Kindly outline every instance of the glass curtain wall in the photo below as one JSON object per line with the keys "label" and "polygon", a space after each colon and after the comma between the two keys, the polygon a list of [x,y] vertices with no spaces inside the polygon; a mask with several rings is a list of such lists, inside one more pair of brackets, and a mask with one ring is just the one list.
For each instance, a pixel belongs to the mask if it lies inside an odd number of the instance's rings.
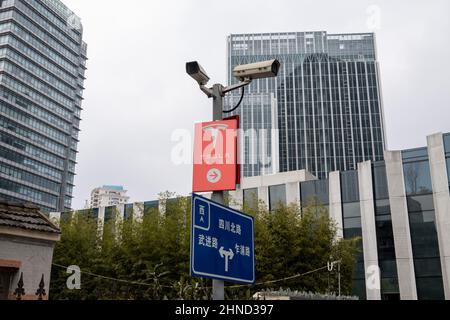
{"label": "glass curtain wall", "polygon": [[270,186],[269,189],[269,209],[270,211],[274,211],[283,206],[286,205],[286,185],[277,185],[275,186]]}
{"label": "glass curtain wall", "polygon": [[403,152],[403,163],[405,184],[409,215],[411,235],[418,296],[419,300],[429,300],[444,299],[443,281],[442,276],[439,247],[436,226],[436,222],[429,162],[426,148],[422,148]]}
{"label": "glass curtain wall", "polygon": [[257,188],[253,188],[251,189],[247,189],[243,191],[243,201],[244,207],[249,209],[254,210],[258,208],[258,190]]}
{"label": "glass curtain wall", "polygon": [[378,256],[381,275],[381,295],[383,300],[399,300],[400,296],[398,280],[396,257],[391,212],[388,188],[385,163],[379,162],[373,164],[373,177],[375,205],[375,212],[377,239]]}
{"label": "glass curtain wall", "polygon": [[[376,54],[375,38],[373,34],[329,34],[325,31],[255,34],[235,34],[228,37],[228,84],[237,83],[232,71],[238,65],[277,58],[282,63],[278,77],[254,81],[247,89],[249,97],[260,95],[274,96],[276,106],[270,103],[257,102],[252,98],[244,101],[239,111],[243,128],[276,128],[278,132],[278,141],[272,142],[278,144],[279,154],[279,171],[284,172],[306,169],[321,179],[326,178],[331,171],[355,170],[358,162],[369,160],[377,161],[382,160],[385,143],[381,93],[379,89],[379,69]],[[251,150],[258,150],[258,139],[248,138],[242,143],[245,150],[241,153],[246,157],[252,154]],[[255,176],[264,174],[262,167],[244,167],[243,176]],[[237,94],[233,103],[239,98]]]}
{"label": "glass curtain wall", "polygon": [[358,246],[358,250],[357,259],[353,276],[353,288],[352,293],[362,299],[366,299],[365,273],[364,258],[362,240],[362,227],[361,220],[360,201],[359,190],[358,171],[348,171],[346,172],[341,172],[341,181],[343,218],[344,238],[347,239],[360,238],[361,240]]}

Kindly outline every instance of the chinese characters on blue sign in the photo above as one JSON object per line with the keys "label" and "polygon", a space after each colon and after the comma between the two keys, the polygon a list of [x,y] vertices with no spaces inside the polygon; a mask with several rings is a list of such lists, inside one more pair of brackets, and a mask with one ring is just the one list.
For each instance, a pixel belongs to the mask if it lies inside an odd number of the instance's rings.
{"label": "chinese characters on blue sign", "polygon": [[254,222],[253,218],[240,212],[216,203],[203,197],[194,194],[192,200],[191,257],[191,272],[192,276],[209,278],[238,283],[253,284],[255,280],[254,235]]}

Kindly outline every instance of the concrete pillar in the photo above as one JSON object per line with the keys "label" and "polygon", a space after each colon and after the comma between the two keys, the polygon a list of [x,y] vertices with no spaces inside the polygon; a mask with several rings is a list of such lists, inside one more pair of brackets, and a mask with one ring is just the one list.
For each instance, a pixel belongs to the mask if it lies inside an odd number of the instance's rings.
{"label": "concrete pillar", "polygon": [[433,190],[433,195],[436,219],[436,224],[441,260],[442,274],[444,285],[445,299],[450,301],[450,197],[447,177],[447,171],[443,139],[443,135],[440,133],[427,137],[428,143],[428,150],[430,166],[430,170]]}
{"label": "concrete pillar", "polygon": [[291,183],[286,183],[286,205],[296,204],[296,205],[300,207],[300,183],[298,182],[289,182]]}
{"label": "concrete pillar", "polygon": [[212,192],[207,193],[203,194],[202,195],[202,196],[210,200],[212,200]]}
{"label": "concrete pillar", "polygon": [[336,234],[337,239],[341,239],[344,237],[343,232],[343,217],[342,206],[341,191],[340,176],[340,172],[336,171],[329,174],[329,210],[330,218],[333,219],[336,224],[337,230],[337,236]]}
{"label": "concrete pillar", "polygon": [[376,231],[375,212],[372,177],[372,168],[371,161],[367,161],[358,164],[359,189],[360,197],[361,217],[362,231],[366,285],[367,300],[381,300],[381,285],[379,264],[378,259],[378,255]]}
{"label": "concrete pillar", "polygon": [[99,207],[98,210],[98,219],[99,227],[102,227],[104,225],[105,215],[105,207]]}
{"label": "concrete pillar", "polygon": [[244,199],[244,190],[242,189],[238,189],[235,191],[230,191],[229,194],[229,203],[230,207],[234,209],[239,210],[242,208]]}
{"label": "concrete pillar", "polygon": [[125,216],[125,204],[119,204],[114,207],[115,212],[113,213],[117,215],[115,221],[115,237],[116,241],[120,241],[121,240],[120,235],[119,228],[121,224],[124,220]]}
{"label": "concrete pillar", "polygon": [[98,224],[97,222],[98,230],[98,234],[100,238],[103,238],[103,233],[105,221],[105,207],[99,207],[98,210]]}
{"label": "concrete pillar", "polygon": [[123,220],[125,215],[125,204],[120,204],[116,206],[116,211],[118,215],[118,219],[116,220]]}
{"label": "concrete pillar", "polygon": [[142,202],[136,202],[138,203],[133,203],[133,219],[138,222],[142,222],[143,221],[144,211],[144,203]]}
{"label": "concrete pillar", "polygon": [[411,238],[408,209],[403,171],[402,155],[400,151],[385,151],[384,156],[385,158],[387,181],[389,193],[394,243],[396,255],[396,260],[399,283],[400,296],[402,300],[418,300],[415,273]]}
{"label": "concrete pillar", "polygon": [[[167,203],[167,199],[160,199],[158,203],[158,212],[163,215],[167,214],[166,213]],[[144,210],[145,212],[145,207]]]}
{"label": "concrete pillar", "polygon": [[263,202],[268,209],[269,207],[269,187],[267,186],[263,186],[258,188],[258,200]]}

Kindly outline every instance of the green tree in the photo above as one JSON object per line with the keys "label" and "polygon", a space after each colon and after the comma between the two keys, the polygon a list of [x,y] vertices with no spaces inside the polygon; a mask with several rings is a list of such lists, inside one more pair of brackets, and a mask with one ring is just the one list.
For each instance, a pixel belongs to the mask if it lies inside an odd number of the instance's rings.
{"label": "green tree", "polygon": [[[211,280],[191,278],[189,272],[191,201],[185,197],[177,197],[167,192],[160,195],[163,210],[161,212],[156,208],[146,210],[142,219],[132,218],[122,221],[116,211],[113,216],[102,228],[98,228],[97,219],[88,212],[73,215],[72,219],[61,221],[62,239],[55,247],[54,260],[55,266],[52,271],[50,299],[209,299],[211,294]],[[255,245],[257,282],[263,284],[252,286],[228,287],[226,293],[228,298],[233,299],[239,298],[248,299],[256,292],[266,289],[283,287],[293,290],[309,291],[318,293],[337,292],[336,272],[331,273],[322,268],[330,261],[341,260],[341,284],[343,294],[350,294],[352,285],[352,276],[358,240],[336,240],[336,226],[329,218],[325,207],[317,203],[311,203],[302,208],[294,205],[282,206],[271,212],[266,207],[265,203],[259,202],[259,205],[241,209],[255,218]],[[82,290],[68,290],[66,286],[67,274],[65,269],[57,266],[79,265],[82,271]],[[265,283],[306,273],[321,268],[322,270],[281,282]]]}

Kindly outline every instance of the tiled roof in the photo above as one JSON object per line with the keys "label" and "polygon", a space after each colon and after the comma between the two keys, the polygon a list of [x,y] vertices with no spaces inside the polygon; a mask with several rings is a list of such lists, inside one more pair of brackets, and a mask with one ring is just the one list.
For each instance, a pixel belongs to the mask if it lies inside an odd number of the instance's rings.
{"label": "tiled roof", "polygon": [[39,207],[29,204],[6,202],[0,199],[0,227],[3,226],[23,229],[40,232],[59,234],[60,232],[59,228],[55,225],[41,213]]}

